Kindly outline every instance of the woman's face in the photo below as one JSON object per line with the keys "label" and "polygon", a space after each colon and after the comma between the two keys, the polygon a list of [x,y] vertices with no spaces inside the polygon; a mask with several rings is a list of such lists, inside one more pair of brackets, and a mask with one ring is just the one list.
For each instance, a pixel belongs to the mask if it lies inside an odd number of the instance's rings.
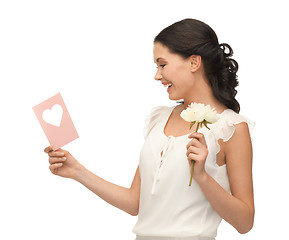
{"label": "woman's face", "polygon": [[190,58],[184,59],[180,55],[170,52],[168,48],[159,42],[155,43],[153,53],[154,57],[154,61],[157,65],[157,71],[155,76],[155,80],[160,81],[163,85],[167,87],[167,91],[171,100],[176,100],[183,99],[187,96],[190,96],[194,87],[194,80],[192,76],[191,65]]}

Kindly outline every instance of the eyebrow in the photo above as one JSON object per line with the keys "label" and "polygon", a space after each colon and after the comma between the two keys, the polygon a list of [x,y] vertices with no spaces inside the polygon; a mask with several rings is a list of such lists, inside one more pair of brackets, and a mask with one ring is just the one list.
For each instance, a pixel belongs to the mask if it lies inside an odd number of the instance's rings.
{"label": "eyebrow", "polygon": [[166,60],[160,57],[156,59],[156,62],[159,62],[161,60]]}

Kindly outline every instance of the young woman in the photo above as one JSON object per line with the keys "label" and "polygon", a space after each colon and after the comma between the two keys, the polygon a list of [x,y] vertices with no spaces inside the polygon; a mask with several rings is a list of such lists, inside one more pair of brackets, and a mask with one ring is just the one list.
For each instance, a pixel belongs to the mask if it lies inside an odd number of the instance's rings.
{"label": "young woman", "polygon": [[[133,230],[138,240],[172,239],[201,240],[211,240],[215,238],[220,221],[224,219],[241,233],[246,233],[252,228],[254,219],[254,207],[252,173],[252,145],[250,136],[254,123],[247,118],[239,114],[240,106],[235,97],[237,92],[235,88],[238,84],[237,75],[238,65],[236,61],[231,58],[233,52],[229,44],[219,44],[216,34],[208,25],[200,21],[192,19],[185,19],[171,25],[160,32],[154,41],[154,60],[157,65],[157,72],[154,78],[165,86],[171,100],[182,100],[181,104],[171,107],[161,106],[153,109],[146,122],[145,142],[142,148],[138,167],[130,188],[125,188],[106,181],[88,170],[82,165],[68,152],[61,149],[54,151],[49,147],[44,150],[49,155],[50,169],[53,174],[71,178],[81,183],[100,197],[112,205],[132,215],[139,215]],[[180,118],[180,113],[192,102],[202,103],[215,109],[220,115],[220,120],[210,125],[210,130],[203,127],[195,134],[196,125],[189,131],[189,123]],[[189,184],[192,161],[194,161],[193,181],[191,187]]]}

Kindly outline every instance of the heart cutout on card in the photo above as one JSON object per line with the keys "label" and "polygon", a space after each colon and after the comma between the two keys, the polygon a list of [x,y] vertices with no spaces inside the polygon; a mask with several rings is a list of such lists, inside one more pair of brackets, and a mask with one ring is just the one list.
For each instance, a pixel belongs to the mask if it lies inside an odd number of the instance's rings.
{"label": "heart cutout on card", "polygon": [[59,127],[60,126],[63,114],[63,110],[61,106],[58,104],[54,104],[51,109],[47,109],[44,111],[43,112],[42,117],[44,121],[48,123],[57,127]]}

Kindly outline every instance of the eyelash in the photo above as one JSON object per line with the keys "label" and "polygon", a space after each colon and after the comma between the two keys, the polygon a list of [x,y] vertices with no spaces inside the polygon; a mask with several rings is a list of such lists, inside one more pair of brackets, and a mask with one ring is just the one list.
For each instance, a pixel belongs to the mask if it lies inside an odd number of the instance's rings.
{"label": "eyelash", "polygon": [[[166,66],[166,65],[167,64],[162,64],[164,65],[158,65],[163,68]],[[157,67],[156,67],[157,69],[159,68]]]}

